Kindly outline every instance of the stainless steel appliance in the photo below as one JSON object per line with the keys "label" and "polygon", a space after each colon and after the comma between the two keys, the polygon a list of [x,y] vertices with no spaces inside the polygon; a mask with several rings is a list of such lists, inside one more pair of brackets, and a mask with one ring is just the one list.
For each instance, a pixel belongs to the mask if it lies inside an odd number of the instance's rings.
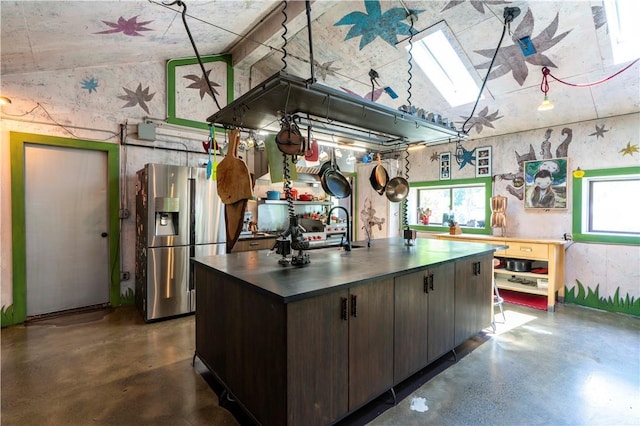
{"label": "stainless steel appliance", "polygon": [[217,193],[216,182],[206,178],[206,169],[156,164],[148,164],[137,172],[136,193],[136,247],[135,296],[136,304],[146,321],[155,320],[195,312],[195,291],[190,257],[226,253],[224,211]]}

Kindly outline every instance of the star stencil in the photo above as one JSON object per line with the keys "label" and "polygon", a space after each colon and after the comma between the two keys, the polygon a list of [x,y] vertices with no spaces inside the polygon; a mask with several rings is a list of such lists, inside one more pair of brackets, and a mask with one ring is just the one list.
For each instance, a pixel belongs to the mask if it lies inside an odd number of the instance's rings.
{"label": "star stencil", "polygon": [[596,138],[603,137],[604,139],[604,133],[609,131],[610,129],[604,130],[605,125],[600,126],[596,125],[595,126],[596,131],[588,136],[596,136]]}
{"label": "star stencil", "polygon": [[[543,53],[553,47],[570,33],[571,29],[555,37],[558,28],[559,18],[559,14],[557,14],[552,22],[542,31],[536,36],[531,36],[532,43],[536,48],[536,53],[530,56],[524,57],[519,46],[518,41],[522,38],[533,34],[534,20],[532,12],[529,8],[522,20],[512,35],[513,45],[500,48],[491,72],[487,78],[491,80],[502,76],[510,72],[519,85],[523,85],[528,75],[528,71],[527,63],[538,66],[544,66],[556,68],[556,65]],[[487,58],[491,59],[495,53],[495,49],[475,50],[475,52]],[[489,68],[492,60],[476,65],[475,69],[482,69]]]}
{"label": "star stencil", "polygon": [[192,89],[198,89],[201,100],[203,99],[205,94],[207,94],[213,98],[211,92],[207,83],[207,80],[210,82],[213,90],[216,95],[220,95],[214,87],[221,87],[218,83],[210,81],[209,76],[212,70],[206,71],[206,76],[200,76],[192,74],[183,76],[185,78],[194,82],[186,87]]}
{"label": "star stencil", "polygon": [[459,148],[462,152],[459,154],[455,154],[456,162],[460,165],[459,170],[461,170],[464,166],[468,164],[473,166],[476,159],[475,155],[475,148],[471,151],[466,150],[465,148],[460,145]]}
{"label": "star stencil", "polygon": [[123,88],[127,95],[122,95],[117,98],[125,100],[128,102],[121,108],[131,107],[137,105],[139,105],[149,115],[149,110],[146,102],[150,102],[156,93],[149,94],[149,87],[142,89],[140,82],[135,92],[124,87]]}
{"label": "star stencil", "polygon": [[121,16],[116,23],[106,21],[102,21],[103,23],[112,28],[113,29],[94,33],[95,34],[111,34],[121,32],[126,35],[131,36],[143,36],[138,31],[152,31],[152,29],[147,28],[144,26],[154,21],[137,22],[137,15],[129,19],[125,19]]}
{"label": "star stencil", "polygon": [[[347,25],[352,25],[345,37],[344,41],[361,36],[359,47],[360,51],[367,45],[372,42],[379,36],[392,47],[397,43],[397,35],[407,36],[411,35],[411,26],[407,24],[407,11],[403,8],[392,8],[382,13],[379,0],[364,0],[366,13],[358,11],[351,12],[340,19],[334,26]],[[424,11],[412,10],[411,12],[416,15]],[[417,34],[417,30],[413,29],[413,34]]]}
{"label": "star stencil", "polygon": [[621,151],[618,152],[623,154],[623,156],[628,154],[629,155],[633,156],[634,152],[639,152],[639,149],[637,144],[632,146],[630,142],[628,142],[626,147],[620,150]]}
{"label": "star stencil", "polygon": [[341,70],[339,68],[332,67],[333,61],[326,62],[322,64],[314,60],[316,74],[325,82],[327,75],[336,76],[335,72]]}
{"label": "star stencil", "polygon": [[97,91],[97,87],[100,85],[95,77],[89,77],[91,78],[86,78],[81,81],[81,87],[84,89],[88,90],[89,93],[92,93],[94,91],[98,92]]}
{"label": "star stencil", "polygon": [[[482,131],[484,126],[494,128],[492,122],[496,120],[500,119],[504,116],[498,116],[500,110],[496,110],[493,114],[488,114],[488,107],[486,107],[480,111],[476,117],[472,117],[468,122],[469,127],[468,130],[474,127],[478,135]],[[460,117],[466,120],[467,117],[462,116]]]}
{"label": "star stencil", "polygon": [[366,94],[367,95],[362,96],[357,93],[343,87],[341,87],[342,90],[354,96],[365,99],[371,101],[376,102],[384,91],[384,88],[379,88],[375,89],[372,93],[371,91]]}
{"label": "star stencil", "polygon": [[431,156],[430,158],[431,162],[437,161],[439,160],[439,156],[438,152],[434,152]]}

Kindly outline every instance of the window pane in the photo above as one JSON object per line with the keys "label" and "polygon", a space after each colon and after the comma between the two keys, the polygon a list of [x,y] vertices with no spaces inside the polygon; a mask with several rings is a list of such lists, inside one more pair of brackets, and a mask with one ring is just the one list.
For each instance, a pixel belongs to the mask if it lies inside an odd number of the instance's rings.
{"label": "window pane", "polygon": [[452,188],[453,206],[453,211],[455,215],[455,219],[462,227],[484,227],[485,223],[485,187],[474,187]]}
{"label": "window pane", "polygon": [[450,188],[438,188],[436,189],[422,189],[418,191],[418,223],[424,225],[442,225],[444,215],[449,213],[450,209]]}
{"label": "window pane", "polygon": [[640,234],[640,220],[638,220],[638,211],[640,211],[640,202],[637,197],[640,192],[640,180],[594,180],[590,182],[590,203],[589,232],[615,233]]}

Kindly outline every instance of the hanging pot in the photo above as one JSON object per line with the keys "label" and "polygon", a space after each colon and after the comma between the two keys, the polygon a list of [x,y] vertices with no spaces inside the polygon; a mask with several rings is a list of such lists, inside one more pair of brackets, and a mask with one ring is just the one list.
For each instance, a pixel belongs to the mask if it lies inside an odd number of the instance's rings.
{"label": "hanging pot", "polygon": [[382,166],[381,161],[380,154],[378,154],[377,165],[373,168],[369,179],[371,184],[373,188],[379,195],[383,195],[385,192],[385,187],[387,186],[389,178],[386,169]]}
{"label": "hanging pot", "polygon": [[284,119],[281,124],[281,130],[276,136],[276,143],[279,150],[285,154],[290,155],[305,155],[305,140],[296,124],[288,119]]}
{"label": "hanging pot", "polygon": [[407,180],[402,177],[398,176],[391,179],[386,186],[385,191],[386,196],[389,201],[394,202],[401,202],[408,196],[409,192],[409,184]]}
{"label": "hanging pot", "polygon": [[[401,202],[408,196],[409,192],[409,183],[403,176],[397,176],[389,180],[385,188],[385,192],[387,199],[391,202]],[[396,168],[398,172],[399,170],[398,163],[396,159]]]}
{"label": "hanging pot", "polygon": [[331,162],[326,162],[322,164],[320,171],[320,179],[322,188],[326,193],[339,199],[347,197],[351,195],[351,186],[349,182],[339,170],[338,166]]}

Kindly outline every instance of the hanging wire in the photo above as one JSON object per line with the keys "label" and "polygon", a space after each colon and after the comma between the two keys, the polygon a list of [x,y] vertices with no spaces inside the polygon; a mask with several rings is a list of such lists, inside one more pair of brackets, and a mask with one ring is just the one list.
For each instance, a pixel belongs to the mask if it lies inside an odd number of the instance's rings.
{"label": "hanging wire", "polygon": [[195,53],[202,72],[210,93],[218,109],[222,109],[218,101],[210,81],[208,77],[203,63],[192,35],[189,28],[188,24],[186,20],[186,16],[187,8],[186,3],[180,0],[177,0],[173,2],[165,5],[168,6],[177,5],[183,8],[181,15],[184,26],[189,38]]}
{"label": "hanging wire", "polygon": [[461,128],[461,132],[466,135],[470,129],[466,130],[465,131],[465,127],[468,123],[473,117],[479,101],[482,95],[485,86],[500,48],[507,30],[510,20],[508,23],[506,17],[503,23],[503,28],[501,36],[489,66],[485,77],[483,81],[474,105],[472,110],[469,116],[463,124]]}
{"label": "hanging wire", "polygon": [[412,72],[413,66],[412,64],[413,60],[413,56],[412,52],[413,48],[414,22],[417,18],[415,14],[407,9],[408,14],[407,18],[411,24],[410,29],[410,33],[408,41],[409,42],[408,59],[408,81],[407,79],[408,86],[407,91],[408,95],[407,100],[407,104],[410,109],[412,105],[411,101],[412,93]]}
{"label": "hanging wire", "polygon": [[[402,211],[402,216],[403,228],[407,229],[409,228],[408,219],[408,199],[406,196],[402,203],[401,207]],[[408,146],[405,152],[406,153],[405,166],[405,178],[408,182],[409,178],[410,166],[409,154]]]}
{"label": "hanging wire", "polygon": [[282,12],[283,16],[283,20],[281,25],[283,29],[283,32],[281,36],[283,43],[282,49],[283,55],[281,61],[283,64],[281,71],[285,71],[287,67],[286,56],[287,58],[287,49],[286,51],[287,41],[286,37],[288,30],[286,25],[288,18],[286,10],[287,8],[287,1],[285,0],[281,3],[283,3],[283,8]]}
{"label": "hanging wire", "polygon": [[[607,77],[595,82],[579,84],[566,82],[552,75],[547,67],[542,67],[543,80],[541,84],[541,89],[546,95],[549,89],[547,78],[548,76],[561,83],[567,85],[575,87],[589,87],[597,85],[605,82],[620,74],[625,71],[639,61],[640,61],[640,58],[637,58],[629,64],[620,70],[613,74]],[[547,85],[543,88],[544,83]]]}

